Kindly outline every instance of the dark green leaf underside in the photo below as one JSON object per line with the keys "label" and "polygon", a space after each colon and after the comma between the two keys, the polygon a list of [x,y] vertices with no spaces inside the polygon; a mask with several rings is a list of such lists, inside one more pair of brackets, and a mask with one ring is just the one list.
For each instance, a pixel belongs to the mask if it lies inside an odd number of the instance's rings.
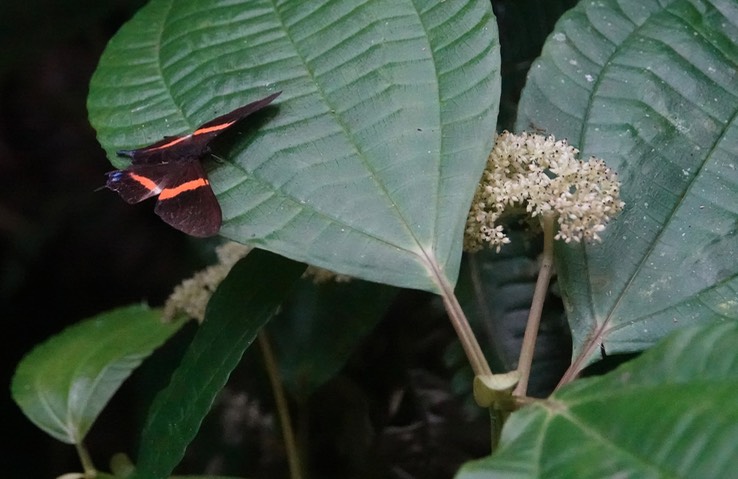
{"label": "dark green leaf underside", "polygon": [[597,358],[601,344],[609,354],[644,349],[675,328],[717,318],[738,319],[738,163],[738,77],[734,73],[738,58],[738,13],[732,0],[713,0],[709,2],[610,0],[601,2],[583,2],[561,19],[546,45],[542,57],[533,65],[521,103],[518,128],[541,127],[581,148],[584,156],[599,155],[619,173],[626,210],[605,232],[603,244],[559,248],[558,266],[574,337],[576,370]]}
{"label": "dark green leaf underside", "polygon": [[499,62],[496,29],[489,2],[481,0],[421,0],[233,1],[223,5],[192,1],[154,0],[118,33],[108,47],[92,80],[89,101],[90,119],[111,159],[116,149],[142,146],[167,135],[186,133],[215,116],[276,91],[284,91],[276,103],[250,130],[245,127],[235,132],[210,177],[224,213],[223,236],[352,276],[402,286],[438,291],[440,282],[455,283],[461,250],[462,231],[469,203],[491,145],[499,94]]}

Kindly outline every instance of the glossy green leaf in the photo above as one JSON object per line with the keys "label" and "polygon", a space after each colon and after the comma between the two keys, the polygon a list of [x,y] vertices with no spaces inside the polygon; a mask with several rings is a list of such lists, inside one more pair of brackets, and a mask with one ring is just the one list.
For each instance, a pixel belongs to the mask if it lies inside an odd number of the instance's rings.
{"label": "glossy green leaf", "polygon": [[30,420],[48,434],[65,443],[73,444],[81,442],[95,420],[122,383],[143,360],[180,328],[181,322],[162,324],[160,313],[140,304],[104,313],[74,325],[39,345],[22,359],[12,380],[11,391],[13,398]]}
{"label": "glossy green leaf", "polygon": [[711,478],[732,477],[738,469],[738,457],[735,453],[735,445],[738,440],[738,403],[735,399],[738,382],[738,324],[732,322],[684,329],[675,333],[638,358],[601,377],[577,381],[561,389],[547,400],[538,402],[513,414],[504,428],[499,449],[491,457],[465,465],[456,477],[460,479],[503,478],[579,478],[627,477],[648,478],[678,477]]}
{"label": "glossy green leaf", "polygon": [[295,292],[284,305],[280,313],[269,325],[268,329],[275,351],[283,384],[296,396],[306,398],[319,386],[337,374],[344,365],[359,343],[383,317],[392,300],[396,295],[396,289],[377,284],[354,280],[343,283],[330,282],[317,285],[308,278],[301,282]]}
{"label": "glossy green leaf", "polygon": [[190,0],[153,0],[110,41],[91,83],[88,105],[92,124],[112,161],[116,149],[144,146],[165,136],[190,132],[207,120],[276,91],[284,92],[254,127],[218,156],[225,158],[209,174],[224,214],[223,236],[351,276],[407,287],[438,291],[442,283],[455,284],[459,264],[463,227],[472,195],[491,145],[499,101],[499,54],[495,22],[488,0],[327,0],[306,2],[301,0],[205,2]]}
{"label": "glossy green leaf", "polygon": [[184,457],[185,450],[196,434],[204,417],[210,409],[216,396],[261,328],[269,320],[305,269],[304,265],[264,251],[255,250],[235,265],[225,280],[221,283],[208,304],[205,319],[188,348],[170,383],[156,398],[149,412],[142,436],[135,477],[146,479],[165,478]]}
{"label": "glossy green leaf", "polygon": [[574,373],[598,357],[601,344],[608,354],[637,351],[646,348],[675,328],[720,317],[735,320],[738,316],[738,140],[738,77],[734,71],[738,60],[738,11],[733,0],[689,1],[606,0],[599,2],[584,2],[563,17],[548,40],[542,56],[532,68],[521,104],[518,128],[523,130],[530,124],[566,138],[588,155],[603,157],[620,175],[626,208],[621,216],[607,227],[602,244],[559,248],[557,264],[574,338]]}

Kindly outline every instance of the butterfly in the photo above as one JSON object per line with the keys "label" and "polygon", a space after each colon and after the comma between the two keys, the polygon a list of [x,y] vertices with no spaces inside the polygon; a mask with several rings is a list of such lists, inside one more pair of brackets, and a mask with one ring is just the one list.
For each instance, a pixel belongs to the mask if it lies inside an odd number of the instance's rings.
{"label": "butterfly", "polygon": [[269,105],[282,92],[278,92],[236,109],[203,124],[190,134],[168,137],[143,148],[117,151],[118,156],[130,158],[131,164],[126,169],[107,172],[106,187],[118,193],[123,200],[130,204],[134,204],[158,195],[155,213],[171,226],[187,234],[197,237],[213,236],[219,232],[222,221],[222,212],[201,162],[210,151],[209,146],[211,141],[237,122]]}

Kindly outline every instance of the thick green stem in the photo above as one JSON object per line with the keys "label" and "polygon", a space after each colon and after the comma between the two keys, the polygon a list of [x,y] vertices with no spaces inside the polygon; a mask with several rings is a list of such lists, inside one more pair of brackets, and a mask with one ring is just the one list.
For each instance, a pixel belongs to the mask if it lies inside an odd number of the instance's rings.
{"label": "thick green stem", "polygon": [[265,332],[263,331],[258,334],[258,339],[267,372],[273,392],[276,406],[280,421],[285,448],[288,460],[291,479],[301,479],[302,475],[301,465],[299,453],[296,443],[289,410],[280,374],[278,368],[275,356]]}
{"label": "thick green stem", "polygon": [[88,451],[81,441],[75,444],[76,449],[81,463],[83,468],[84,474],[85,479],[93,479],[97,476],[97,472],[92,461]]}
{"label": "thick green stem", "polygon": [[456,297],[450,287],[443,285],[447,287],[442,288],[442,295],[446,311],[460,341],[474,372],[475,376],[486,375],[492,375],[491,370],[483,354],[478,342]]}
{"label": "thick green stem", "polygon": [[554,222],[555,218],[553,214],[543,214],[542,219],[544,238],[544,246],[541,265],[529,314],[517,369],[520,374],[520,379],[513,393],[518,396],[523,396],[527,395],[527,390],[541,317],[544,302],[548,289],[553,267]]}

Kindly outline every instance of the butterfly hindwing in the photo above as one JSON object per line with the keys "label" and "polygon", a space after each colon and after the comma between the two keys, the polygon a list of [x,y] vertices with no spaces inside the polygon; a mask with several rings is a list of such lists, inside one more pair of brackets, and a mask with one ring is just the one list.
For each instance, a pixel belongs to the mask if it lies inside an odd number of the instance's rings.
{"label": "butterfly hindwing", "polygon": [[208,237],[217,234],[220,228],[222,220],[222,212],[202,165],[196,158],[188,161],[178,162],[164,181],[164,187],[161,191],[154,211],[167,223],[177,229],[195,237]]}

